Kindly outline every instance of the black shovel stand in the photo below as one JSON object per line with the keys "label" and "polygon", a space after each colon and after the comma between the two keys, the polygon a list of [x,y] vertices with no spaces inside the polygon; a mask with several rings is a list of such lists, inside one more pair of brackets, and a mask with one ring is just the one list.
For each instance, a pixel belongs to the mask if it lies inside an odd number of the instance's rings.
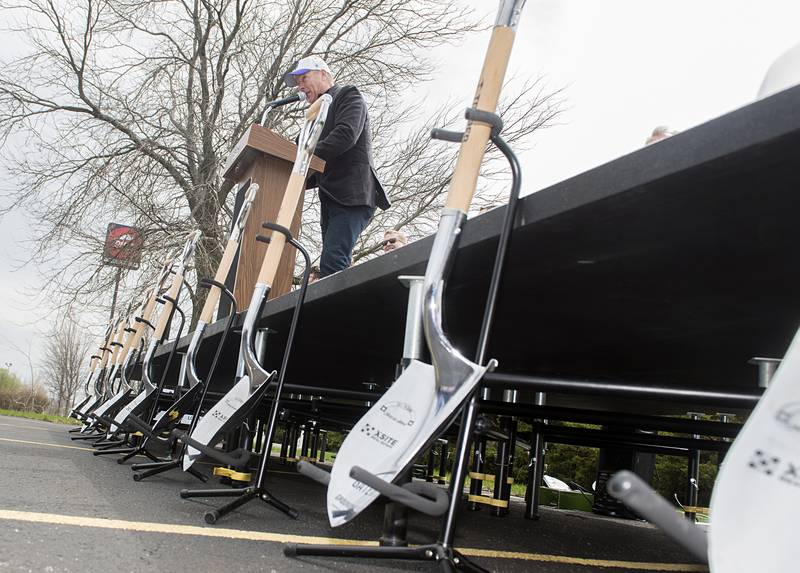
{"label": "black shovel stand", "polygon": [[[300,290],[294,309],[281,366],[268,417],[266,436],[263,442],[262,454],[256,478],[249,486],[243,488],[200,490],[183,490],[179,493],[182,498],[205,497],[236,497],[233,501],[217,509],[206,512],[204,518],[206,523],[213,524],[220,518],[252,500],[259,499],[294,519],[299,516],[299,512],[274,496],[265,487],[268,465],[275,433],[282,392],[293,343],[307,289],[311,267],[311,261],[308,252],[292,235],[289,229],[273,223],[263,223],[262,227],[284,235],[288,243],[301,253],[304,259],[305,267]],[[229,465],[240,465],[242,458],[234,460],[229,456],[221,455],[217,450],[190,442],[189,443],[207,455]],[[257,241],[268,243],[269,237],[258,235]]]}
{"label": "black shovel stand", "polygon": [[[456,459],[451,484],[449,501],[438,541],[434,543],[415,547],[311,545],[287,545],[284,550],[285,556],[323,556],[339,558],[361,557],[366,558],[430,561],[438,564],[442,572],[467,571],[477,573],[488,573],[485,569],[470,561],[454,548],[455,518],[460,502],[469,461],[471,439],[477,416],[477,405],[474,391],[463,411],[456,449]],[[509,146],[500,136],[503,121],[495,114],[472,108],[466,110],[466,119],[492,125],[491,140],[509,161],[512,174],[512,186],[495,259],[475,360],[478,365],[484,362],[506,255],[515,218],[515,213],[521,185],[521,172],[518,159]],[[387,486],[398,487],[385,483],[373,482],[369,485],[396,502],[418,510],[405,496],[398,495]],[[434,129],[431,133],[432,138],[457,143],[462,140],[463,133]],[[354,468],[350,476],[363,482],[365,477],[383,481],[359,468]]]}
{"label": "black shovel stand", "polygon": [[[136,446],[125,448],[119,448],[93,452],[94,456],[105,455],[123,454],[123,457],[117,459],[117,463],[122,464],[137,455],[141,454],[156,462],[161,460],[149,452],[145,449],[146,437],[142,436]],[[149,403],[149,408],[147,414],[147,419],[152,420],[156,413],[159,399],[161,393],[172,361],[177,352],[177,343],[175,343],[169,354],[164,368],[158,383],[151,395],[145,400],[145,404]],[[164,295],[160,302],[167,300],[172,303],[170,322],[174,316],[174,312],[178,312],[180,316],[180,325],[178,331],[178,339],[185,323],[185,314],[179,306],[176,300]],[[123,423],[125,427],[118,429],[115,434],[121,431],[127,431],[129,428],[127,421]]]}
{"label": "black shovel stand", "polygon": [[[103,367],[94,382],[94,390],[100,398],[90,398],[95,401],[86,413],[80,413],[76,411],[74,417],[83,423],[85,426],[77,430],[75,436],[71,436],[71,440],[83,440],[96,439],[105,435],[105,432],[100,432],[98,428],[99,422],[96,418],[92,416],[92,412],[103,403],[102,397],[105,393],[103,380],[108,372],[107,367]],[[99,349],[110,354],[113,353],[113,349],[108,346],[102,346]],[[108,344],[114,346],[114,341]]]}
{"label": "black shovel stand", "polygon": [[[108,449],[125,444],[127,440],[127,435],[124,439],[118,440],[114,440],[119,434],[120,428],[114,429],[117,424],[113,417],[131,400],[127,400],[115,406],[114,408],[107,411],[102,415],[96,417],[96,423],[101,425],[106,429],[101,438],[90,445],[101,450]],[[155,328],[150,322],[145,320],[140,317],[136,317],[136,320],[145,324],[154,330]],[[139,343],[138,355],[141,356],[144,344],[143,340]],[[121,372],[120,377],[124,376],[126,372]],[[134,397],[129,396],[130,399],[136,398]]]}
{"label": "black shovel stand", "polygon": [[[198,422],[213,375],[237,314],[237,302],[232,292],[222,283],[210,279],[201,281],[198,286],[205,288],[218,287],[230,303],[231,312],[229,316],[217,347],[213,361],[204,381],[200,382],[203,386],[195,406],[193,416],[187,434],[192,434]],[[182,444],[179,454],[173,459],[156,462],[132,464],[131,469],[136,472],[145,470],[133,475],[133,480],[137,482],[152,476],[174,469],[181,468],[186,450],[186,444]],[[130,420],[148,439],[162,442],[175,443],[171,440],[165,440],[156,436],[156,423],[151,427],[137,417],[131,416]],[[205,483],[209,478],[191,467],[188,472]]]}

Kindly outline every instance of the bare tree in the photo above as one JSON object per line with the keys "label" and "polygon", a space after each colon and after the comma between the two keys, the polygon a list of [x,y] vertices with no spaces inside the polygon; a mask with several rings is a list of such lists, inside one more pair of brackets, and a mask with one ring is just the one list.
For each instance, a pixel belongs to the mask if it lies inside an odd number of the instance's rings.
{"label": "bare tree", "polygon": [[[397,133],[397,129],[379,129],[410,115],[407,108],[393,115],[384,104],[434,72],[426,53],[440,44],[460,41],[480,26],[455,0],[61,0],[0,1],[10,34],[20,42],[24,54],[0,65],[0,132],[16,189],[10,190],[11,208],[25,208],[37,223],[33,259],[46,270],[41,295],[50,307],[106,307],[116,271],[101,266],[99,253],[105,225],[113,219],[133,223],[145,231],[144,271],[129,279],[128,288],[139,289],[166,252],[179,245],[188,231],[199,227],[204,236],[193,261],[197,276],[212,276],[218,263],[231,217],[232,185],[222,180],[221,165],[229,149],[257,118],[265,102],[279,96],[284,89],[282,73],[303,55],[321,54],[336,71],[338,83],[356,83],[371,103],[377,133]],[[430,210],[435,209],[446,185],[455,150],[436,149],[424,135],[428,127],[410,129],[408,138],[380,140],[378,164],[395,208],[375,220],[357,248],[356,260],[375,252],[374,234],[387,227],[403,228],[418,236],[431,230]],[[508,103],[517,140],[537,128],[530,114],[538,100],[524,91]],[[273,118],[270,127],[291,137],[299,116],[289,113]]]}
{"label": "bare tree", "polygon": [[82,337],[76,322],[69,316],[67,320],[62,321],[60,327],[49,335],[45,344],[44,360],[41,369],[45,385],[53,400],[51,404],[54,413],[64,415],[72,404],[81,382],[82,367],[84,359],[88,352],[88,344]]}

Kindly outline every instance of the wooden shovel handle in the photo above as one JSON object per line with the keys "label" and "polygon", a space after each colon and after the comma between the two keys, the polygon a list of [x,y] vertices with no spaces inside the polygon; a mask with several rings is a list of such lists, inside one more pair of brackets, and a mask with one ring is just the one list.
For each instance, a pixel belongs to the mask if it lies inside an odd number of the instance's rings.
{"label": "wooden shovel handle", "polygon": [[112,366],[117,364],[117,360],[120,353],[121,344],[125,334],[124,330],[128,321],[120,319],[118,327],[115,333],[113,351],[111,357],[111,364]]}
{"label": "wooden shovel handle", "polygon": [[[237,240],[229,239],[213,280],[220,283],[224,283],[230,270],[239,245]],[[207,298],[200,315],[199,320],[207,324],[211,323],[215,309],[221,296],[221,291],[217,286],[212,286],[209,291]]]}
{"label": "wooden shovel handle", "polygon": [[99,364],[101,369],[105,367],[108,361],[108,359],[111,353],[109,349],[111,341],[112,341],[116,332],[116,328],[111,328],[104,339],[103,345],[100,348],[100,357]]}
{"label": "wooden shovel handle", "polygon": [[[464,213],[468,211],[475,191],[482,161],[492,128],[487,124],[470,121],[463,137],[457,161],[444,207],[457,209]],[[514,28],[506,26],[497,26],[493,30],[474,100],[474,107],[480,110],[495,113],[515,36]]]}
{"label": "wooden shovel handle", "polygon": [[[120,358],[120,364],[123,364],[131,350],[136,348],[144,335],[145,331],[145,324],[137,320],[135,315],[131,318],[129,326],[133,331],[127,334]],[[157,287],[151,291],[146,300],[139,317],[144,320],[149,321],[155,309],[157,293]]]}
{"label": "wooden shovel handle", "polygon": [[170,299],[177,300],[183,281],[183,272],[182,270],[174,275],[171,285],[165,296],[165,302],[159,315],[159,319],[154,332],[154,340],[161,340],[169,322],[174,304]]}
{"label": "wooden shovel handle", "polygon": [[[277,224],[286,228],[290,228],[303,190],[305,177],[293,171],[290,176],[276,221]],[[257,282],[271,287],[276,275],[278,267],[286,240],[285,236],[278,232],[272,232],[269,244],[259,273]]]}
{"label": "wooden shovel handle", "polygon": [[[124,329],[123,339],[124,341],[120,351],[117,357],[115,364],[120,365],[124,364],[131,347],[131,342],[135,335],[135,332],[129,332]],[[124,324],[129,329],[134,328],[136,313],[133,313],[130,317]]]}

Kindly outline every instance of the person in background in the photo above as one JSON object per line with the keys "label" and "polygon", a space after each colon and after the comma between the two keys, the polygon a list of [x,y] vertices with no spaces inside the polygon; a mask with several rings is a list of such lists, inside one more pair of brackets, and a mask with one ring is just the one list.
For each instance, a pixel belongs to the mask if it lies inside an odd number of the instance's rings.
{"label": "person in background", "polygon": [[387,230],[384,234],[382,245],[384,253],[386,253],[399,248],[407,244],[407,238],[405,234],[397,230]]}
{"label": "person in background", "polygon": [[377,207],[388,209],[390,204],[376,172],[372,155],[372,140],[366,103],[356,86],[335,84],[331,71],[326,62],[318,56],[309,56],[298,61],[293,70],[284,75],[285,83],[304,93],[309,103],[313,103],[325,93],[333,98],[322,132],[314,153],[326,162],[324,172],[310,177],[306,187],[318,187],[321,206],[321,226],[323,245],[320,261],[320,279],[351,266],[352,252],[357,239],[372,218]]}
{"label": "person in background", "polygon": [[662,125],[655,128],[647,139],[644,145],[649,145],[675,135],[677,131],[669,129],[668,127]]}

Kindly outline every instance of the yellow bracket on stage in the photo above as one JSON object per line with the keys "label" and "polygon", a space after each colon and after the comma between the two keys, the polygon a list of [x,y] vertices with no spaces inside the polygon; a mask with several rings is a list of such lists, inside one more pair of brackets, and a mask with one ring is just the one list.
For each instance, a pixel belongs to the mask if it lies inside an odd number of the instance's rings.
{"label": "yellow bracket on stage", "polygon": [[[469,472],[468,476],[472,479],[484,481],[489,481],[493,482],[496,480],[496,476],[489,474],[474,472]],[[507,480],[507,484],[514,484],[514,478],[510,476]]]}
{"label": "yellow bracket on stage", "polygon": [[234,481],[245,482],[250,482],[252,477],[250,472],[237,472],[237,471],[222,467],[213,467],[213,475],[220,477],[226,477]]}
{"label": "yellow bracket on stage", "polygon": [[507,508],[510,503],[506,500],[496,499],[491,497],[479,495],[468,495],[468,501],[480,504],[503,508]]}
{"label": "yellow bracket on stage", "polygon": [[280,458],[281,460],[292,463],[300,461],[317,462],[316,458],[307,456],[301,456],[299,457],[290,457]]}

